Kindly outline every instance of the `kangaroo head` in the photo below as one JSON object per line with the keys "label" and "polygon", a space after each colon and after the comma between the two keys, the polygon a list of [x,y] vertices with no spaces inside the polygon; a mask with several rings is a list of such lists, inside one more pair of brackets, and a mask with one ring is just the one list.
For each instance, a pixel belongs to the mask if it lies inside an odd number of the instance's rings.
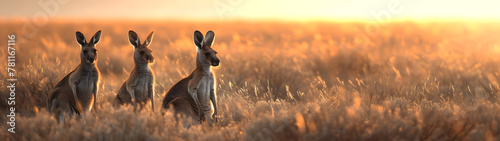
{"label": "kangaroo head", "polygon": [[99,31],[95,33],[88,43],[87,42],[84,35],[81,32],[77,31],[76,34],[76,39],[79,44],[80,44],[81,50],[80,56],[81,60],[82,63],[93,64],[96,62],[97,58],[97,51],[95,45],[99,42],[101,35],[101,30],[99,30]]}
{"label": "kangaroo head", "polygon": [[202,64],[214,66],[218,66],[220,62],[220,61],[216,55],[217,53],[216,51],[212,49],[212,47],[215,36],[213,31],[209,31],[206,33],[206,37],[204,39],[202,34],[200,31],[196,30],[194,33],[194,42],[197,47],[197,55],[198,61]]}
{"label": "kangaroo head", "polygon": [[137,63],[146,64],[150,63],[154,63],[154,58],[152,54],[152,50],[149,48],[148,48],[152,41],[154,32],[151,32],[144,42],[144,43],[141,44],[138,36],[134,31],[130,30],[129,33],[129,40],[130,44],[132,44],[134,48],[134,61]]}

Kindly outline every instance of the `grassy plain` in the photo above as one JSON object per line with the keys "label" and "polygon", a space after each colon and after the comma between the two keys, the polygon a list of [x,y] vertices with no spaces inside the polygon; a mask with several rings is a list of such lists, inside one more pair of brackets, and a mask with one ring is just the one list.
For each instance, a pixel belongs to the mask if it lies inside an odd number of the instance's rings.
{"label": "grassy plain", "polygon": [[[2,22],[0,35],[17,34],[16,66],[18,77],[16,93],[16,134],[7,133],[8,96],[7,81],[0,81],[1,137],[8,140],[496,140],[500,139],[500,57],[500,26],[496,23],[448,22],[398,22],[382,24],[377,32],[366,32],[365,23],[359,22],[213,22],[169,22],[165,21],[149,22],[84,22],[52,21],[47,25],[37,28],[37,32],[31,37],[22,34],[22,23]],[[200,125],[185,129],[175,121],[171,110],[162,115],[158,110],[154,112],[147,110],[135,114],[130,107],[113,109],[112,102],[119,88],[133,68],[133,48],[128,42],[127,34],[130,29],[137,31],[142,42],[151,31],[156,31],[151,47],[157,62],[151,66],[156,76],[156,105],[160,105],[166,91],[180,79],[187,76],[195,66],[195,47],[192,40],[193,31],[197,29],[204,33],[212,29],[216,36],[214,47],[222,64],[215,68],[220,119],[214,126]],[[79,120],[72,119],[61,128],[47,111],[47,94],[58,81],[79,64],[79,47],[75,40],[75,31],[81,31],[88,39],[98,30],[102,30],[102,38],[97,47],[99,55],[98,64],[101,74],[96,111]],[[1,80],[7,80],[6,62],[0,64]],[[0,58],[7,58],[6,48],[0,51]],[[5,44],[8,37],[1,37],[0,42]]]}

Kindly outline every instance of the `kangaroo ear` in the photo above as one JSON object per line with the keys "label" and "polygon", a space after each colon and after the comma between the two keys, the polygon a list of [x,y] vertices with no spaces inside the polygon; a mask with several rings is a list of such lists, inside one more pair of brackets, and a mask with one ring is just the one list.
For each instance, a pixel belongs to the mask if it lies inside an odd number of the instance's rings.
{"label": "kangaroo ear", "polygon": [[151,44],[153,38],[154,32],[151,32],[144,42],[143,44],[146,48],[147,47]]}
{"label": "kangaroo ear", "polygon": [[99,32],[96,32],[90,40],[89,43],[93,45],[95,45],[100,41],[101,35],[101,30],[97,31]]}
{"label": "kangaroo ear", "polygon": [[213,42],[215,38],[215,35],[213,31],[208,31],[205,36],[205,37],[203,45],[206,46],[212,46]]}
{"label": "kangaroo ear", "polygon": [[138,35],[132,30],[130,30],[129,33],[129,39],[130,45],[131,43],[134,47],[135,50],[139,45],[140,47],[140,41]]}
{"label": "kangaroo ear", "polygon": [[194,44],[199,48],[203,47],[202,46],[202,44],[201,44],[203,40],[203,36],[201,32],[197,30],[194,32],[194,38],[193,36],[194,42]]}
{"label": "kangaroo ear", "polygon": [[87,45],[85,37],[81,32],[77,31],[76,33],[76,37],[77,43],[78,43],[82,46],[84,46],[86,43]]}

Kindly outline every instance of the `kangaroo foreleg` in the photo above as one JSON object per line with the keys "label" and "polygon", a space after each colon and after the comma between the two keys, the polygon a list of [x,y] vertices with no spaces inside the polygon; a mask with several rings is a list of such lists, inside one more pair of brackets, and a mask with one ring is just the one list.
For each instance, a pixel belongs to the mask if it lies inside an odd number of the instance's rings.
{"label": "kangaroo foreleg", "polygon": [[97,87],[98,83],[98,79],[95,80],[93,86],[94,84],[93,93],[94,97],[93,104],[93,109],[94,109],[96,110],[93,110],[97,112],[96,101],[97,103],[97,99],[98,85]]}
{"label": "kangaroo foreleg", "polygon": [[217,110],[217,97],[216,97],[214,89],[211,89],[210,94],[210,99],[214,108],[214,115],[213,113],[212,118],[216,123],[218,119],[217,118],[218,113]]}
{"label": "kangaroo foreleg", "polygon": [[199,90],[196,88],[192,89],[189,92],[189,93],[193,99],[195,101],[196,105],[198,108],[200,119],[198,120],[203,121],[205,120],[204,113],[204,112],[201,107],[201,104],[199,102],[198,95],[197,91]]}
{"label": "kangaroo foreleg", "polygon": [[135,90],[136,86],[134,85],[131,87],[127,87],[129,93],[131,97],[131,101],[133,106],[134,106],[134,110],[137,106],[135,94]]}
{"label": "kangaroo foreleg", "polygon": [[81,76],[77,76],[77,77],[73,83],[70,83],[70,87],[71,87],[75,102],[75,110],[79,113],[83,112],[83,110],[77,96],[77,87],[80,82],[83,78]]}
{"label": "kangaroo foreleg", "polygon": [[152,83],[148,85],[148,93],[151,100],[151,103],[152,109],[154,112],[154,88]]}

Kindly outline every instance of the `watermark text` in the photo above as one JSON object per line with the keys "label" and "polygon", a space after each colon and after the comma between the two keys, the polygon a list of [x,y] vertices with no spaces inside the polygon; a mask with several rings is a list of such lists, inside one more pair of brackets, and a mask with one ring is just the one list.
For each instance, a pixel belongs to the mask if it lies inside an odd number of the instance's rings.
{"label": "watermark text", "polygon": [[16,50],[15,46],[16,42],[16,36],[14,35],[8,35],[9,40],[8,38],[7,53],[8,53],[7,60],[7,71],[8,75],[7,80],[7,89],[9,89],[9,98],[8,96],[7,102],[9,106],[9,111],[10,111],[8,115],[6,115],[8,120],[7,124],[9,125],[8,131],[12,133],[15,133],[15,120],[16,122],[15,113],[15,98],[16,94],[15,92],[17,79],[16,74],[15,65],[16,67],[15,60]]}

